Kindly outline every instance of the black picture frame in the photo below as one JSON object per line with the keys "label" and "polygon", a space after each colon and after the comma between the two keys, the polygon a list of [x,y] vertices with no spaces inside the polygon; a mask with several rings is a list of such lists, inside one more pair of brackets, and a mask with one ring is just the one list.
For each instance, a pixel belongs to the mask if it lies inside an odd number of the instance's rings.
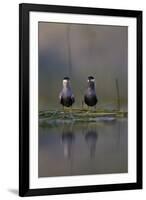
{"label": "black picture frame", "polygon": [[[27,4],[20,4],[19,7],[19,78],[19,140],[19,195],[22,196],[48,195],[78,193],[98,192],[105,191],[128,190],[135,189],[142,189],[142,11],[131,10],[111,9],[96,8],[78,7],[63,6],[51,5]],[[79,14],[112,16],[127,17],[132,17],[136,18],[137,24],[137,98],[137,160],[137,181],[133,183],[114,184],[102,185],[79,186],[67,187],[56,188],[30,189],[29,184],[29,136],[29,110],[30,106],[29,101],[29,42],[29,11],[49,12],[62,13],[68,13]]]}

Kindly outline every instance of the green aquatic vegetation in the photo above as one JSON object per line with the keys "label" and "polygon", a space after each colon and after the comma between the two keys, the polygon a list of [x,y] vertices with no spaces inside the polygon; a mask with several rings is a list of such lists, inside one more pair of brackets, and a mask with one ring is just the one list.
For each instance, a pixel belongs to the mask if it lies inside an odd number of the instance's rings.
{"label": "green aquatic vegetation", "polygon": [[43,111],[39,112],[39,125],[44,126],[50,126],[50,127],[65,123],[67,124],[74,123],[86,123],[90,122],[94,123],[103,122],[113,122],[117,119],[120,118],[124,118],[128,116],[127,112],[123,111],[119,111],[113,110],[112,111],[106,110],[99,110],[89,111],[86,109],[82,109],[74,108],[76,109],[72,109],[72,112],[70,109],[66,109],[64,112],[60,110],[55,110]]}

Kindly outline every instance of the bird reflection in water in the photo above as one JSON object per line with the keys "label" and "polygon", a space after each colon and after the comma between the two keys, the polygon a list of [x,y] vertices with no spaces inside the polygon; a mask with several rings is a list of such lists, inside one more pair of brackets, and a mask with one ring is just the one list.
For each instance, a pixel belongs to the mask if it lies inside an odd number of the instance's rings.
{"label": "bird reflection in water", "polygon": [[89,154],[91,159],[95,158],[96,146],[98,138],[98,133],[96,129],[88,128],[88,130],[85,134],[85,140],[88,146],[89,150]]}
{"label": "bird reflection in water", "polygon": [[73,153],[73,149],[75,138],[75,136],[72,130],[72,124],[70,124],[69,127],[66,126],[63,128],[61,141],[62,141],[64,152],[64,157],[68,159],[69,159],[71,158]]}

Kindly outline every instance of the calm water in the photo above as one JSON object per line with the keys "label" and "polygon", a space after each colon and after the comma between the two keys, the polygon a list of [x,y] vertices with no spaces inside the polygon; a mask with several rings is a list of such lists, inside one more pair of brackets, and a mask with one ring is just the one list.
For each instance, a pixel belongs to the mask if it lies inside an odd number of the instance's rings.
{"label": "calm water", "polygon": [[127,119],[120,119],[113,121],[100,121],[96,123],[69,123],[71,122],[49,125],[44,127],[40,126],[39,129],[39,177],[62,176],[80,175],[95,174],[120,173],[126,173],[128,170],[128,144]]}

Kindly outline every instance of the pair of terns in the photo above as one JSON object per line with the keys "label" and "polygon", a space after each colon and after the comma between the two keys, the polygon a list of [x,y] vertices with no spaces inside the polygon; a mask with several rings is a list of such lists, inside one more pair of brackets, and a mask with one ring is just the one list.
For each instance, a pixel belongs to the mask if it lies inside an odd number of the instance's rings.
{"label": "pair of terns", "polygon": [[[63,82],[63,86],[62,91],[61,91],[59,96],[60,102],[63,106],[67,107],[71,107],[74,102],[75,102],[75,98],[72,91],[69,77],[64,77]],[[89,106],[93,107],[91,106],[96,106],[96,105],[98,101],[95,89],[95,81],[94,77],[90,76],[89,75],[87,82],[88,80],[88,84],[87,89],[84,96],[84,100],[85,104],[89,107]]]}

